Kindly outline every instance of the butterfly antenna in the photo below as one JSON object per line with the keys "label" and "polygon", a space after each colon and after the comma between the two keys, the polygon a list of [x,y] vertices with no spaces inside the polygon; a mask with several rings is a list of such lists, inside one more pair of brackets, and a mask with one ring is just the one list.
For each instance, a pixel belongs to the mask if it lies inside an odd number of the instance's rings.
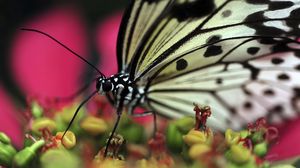
{"label": "butterfly antenna", "polygon": [[87,60],[78,54],[62,43],[50,35],[46,33],[39,30],[34,29],[22,28],[21,29],[21,30],[26,31],[34,32],[39,33],[46,36],[54,41],[63,47],[76,56],[83,61],[89,65],[95,70],[102,76],[105,77],[103,73],[91,63]]}
{"label": "butterfly antenna", "polygon": [[81,103],[76,110],[70,122],[69,123],[69,124],[62,137],[62,139],[63,139],[66,133],[70,128],[76,117],[79,111],[83,105],[97,93],[97,91],[95,91],[90,95],[82,102]]}

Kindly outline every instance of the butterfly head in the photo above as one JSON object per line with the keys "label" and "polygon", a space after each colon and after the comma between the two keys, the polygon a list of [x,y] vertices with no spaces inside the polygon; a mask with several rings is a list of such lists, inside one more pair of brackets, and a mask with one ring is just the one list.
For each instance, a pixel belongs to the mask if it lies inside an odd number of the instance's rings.
{"label": "butterfly head", "polygon": [[107,77],[102,76],[98,78],[96,82],[96,88],[99,94],[104,94],[110,91],[112,91],[113,87],[113,84],[110,79],[105,78]]}

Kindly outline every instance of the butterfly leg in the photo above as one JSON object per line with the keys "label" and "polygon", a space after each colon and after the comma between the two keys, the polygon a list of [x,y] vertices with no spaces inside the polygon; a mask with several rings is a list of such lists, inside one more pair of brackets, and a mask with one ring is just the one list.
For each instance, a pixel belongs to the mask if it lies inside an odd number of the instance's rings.
{"label": "butterfly leg", "polygon": [[153,137],[154,137],[157,131],[157,121],[156,112],[154,111],[146,111],[142,113],[132,113],[132,116],[135,117],[142,117],[150,115],[153,115],[153,122],[154,126],[153,133]]}
{"label": "butterfly leg", "polygon": [[122,112],[123,108],[123,100],[125,99],[122,99],[117,106],[118,107],[117,110],[117,118],[114,126],[110,136],[106,144],[104,155],[104,157],[106,157],[108,152],[109,146],[111,141],[114,136],[114,134],[116,131],[117,127],[118,127]]}
{"label": "butterfly leg", "polygon": [[115,123],[114,127],[108,140],[106,144],[104,155],[104,157],[106,157],[108,152],[109,146],[111,141],[118,126],[121,116],[121,114],[119,115],[118,113],[117,118],[117,119]]}

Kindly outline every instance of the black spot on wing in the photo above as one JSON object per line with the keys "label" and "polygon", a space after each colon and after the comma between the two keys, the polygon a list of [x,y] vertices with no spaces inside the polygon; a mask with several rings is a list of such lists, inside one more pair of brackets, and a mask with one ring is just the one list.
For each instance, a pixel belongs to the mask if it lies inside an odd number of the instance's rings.
{"label": "black spot on wing", "polygon": [[[264,4],[268,5],[268,9],[265,11],[256,12],[248,16],[245,20],[246,22],[248,21],[253,23],[250,23],[246,24],[247,26],[253,28],[257,31],[256,34],[259,35],[277,35],[275,36],[286,35],[298,36],[300,35],[299,28],[300,10],[299,8],[292,10],[288,17],[286,18],[281,18],[285,20],[283,21],[282,22],[291,29],[287,32],[278,28],[266,26],[263,25],[263,23],[270,19],[264,16],[264,12],[269,11],[275,11],[290,8],[295,4],[291,1],[281,1],[261,0],[246,0],[247,3],[254,4]],[[258,21],[261,20],[260,22],[255,23],[253,22]]]}
{"label": "black spot on wing", "polygon": [[263,94],[266,96],[274,96],[275,94],[273,90],[271,89],[267,89],[263,91]]}
{"label": "black spot on wing", "polygon": [[214,8],[215,10],[215,5],[213,0],[197,0],[191,2],[187,1],[183,3],[179,3],[175,4],[170,12],[172,17],[176,18],[179,21],[183,21],[189,19],[196,18],[200,18],[208,15],[213,12]]}
{"label": "black spot on wing", "polygon": [[183,70],[188,66],[188,64],[186,60],[184,59],[179,59],[176,63],[176,68],[178,71]]}
{"label": "black spot on wing", "polygon": [[229,110],[231,113],[232,114],[237,114],[237,112],[236,108],[230,107]]}
{"label": "black spot on wing", "polygon": [[247,102],[244,103],[243,106],[245,109],[249,110],[253,107],[252,103],[247,101]]}
{"label": "black spot on wing", "polygon": [[222,84],[223,83],[223,79],[221,78],[217,78],[216,81],[217,84]]}
{"label": "black spot on wing", "polygon": [[243,91],[246,95],[251,96],[252,94],[249,90],[245,89],[243,89]]}
{"label": "black spot on wing", "polygon": [[260,72],[260,70],[259,69],[252,66],[247,63],[245,63],[243,64],[244,68],[250,69],[249,70],[251,71],[251,76],[250,76],[252,80],[256,80]]}
{"label": "black spot on wing", "polygon": [[280,80],[285,81],[290,79],[290,78],[287,74],[283,73],[281,75],[280,73],[277,77],[279,81]]}
{"label": "black spot on wing", "polygon": [[293,88],[294,97],[295,96],[300,98],[300,88],[295,87],[296,88]]}
{"label": "black spot on wing", "polygon": [[300,112],[300,88],[299,88],[295,87],[297,88],[293,88],[293,96],[291,100],[292,105],[294,109],[298,112]]}
{"label": "black spot on wing", "polygon": [[273,108],[271,108],[269,112],[272,113],[282,113],[284,111],[284,107],[283,109],[282,105],[278,105],[274,106]]}
{"label": "black spot on wing", "polygon": [[256,30],[255,34],[257,35],[268,36],[274,35],[279,36],[285,34],[285,31],[284,31],[280,29],[275,27],[265,26],[263,24],[267,18],[265,18],[264,13],[265,12],[255,12],[257,13],[250,14],[245,20],[245,22],[248,22],[245,25]]}
{"label": "black spot on wing", "polygon": [[246,0],[247,3],[254,4],[265,4],[269,3],[269,0]]}
{"label": "black spot on wing", "polygon": [[209,37],[206,42],[209,44],[209,43],[213,43],[218,42],[221,38],[221,36],[219,35],[214,35],[210,37]]}
{"label": "black spot on wing", "polygon": [[220,46],[212,45],[208,47],[207,48],[204,54],[204,57],[209,57],[216,56],[222,53],[223,51],[222,52],[222,47]]}
{"label": "black spot on wing", "polygon": [[263,0],[246,0],[247,3],[252,4],[266,4],[268,5],[268,9],[271,10],[276,10],[288,8],[294,5],[294,3],[290,1],[279,1]]}
{"label": "black spot on wing", "polygon": [[271,59],[272,64],[277,65],[282,63],[285,61],[281,58],[272,58],[272,61]]}
{"label": "black spot on wing", "polygon": [[296,70],[300,70],[300,64],[296,66],[295,67]]}
{"label": "black spot on wing", "polygon": [[278,10],[288,8],[294,5],[294,3],[290,1],[273,1],[275,2],[271,2],[269,6],[269,10]]}
{"label": "black spot on wing", "polygon": [[268,122],[272,122],[273,119],[280,117],[280,118],[284,118],[284,116],[282,115],[284,111],[284,107],[281,105],[279,104],[274,106],[268,110],[268,113],[266,117]]}
{"label": "black spot on wing", "polygon": [[250,47],[247,49],[247,53],[253,55],[254,55],[258,52],[260,48],[256,47]]}
{"label": "black spot on wing", "polygon": [[232,12],[231,10],[226,10],[221,13],[224,18],[231,16]]}
{"label": "black spot on wing", "polygon": [[258,41],[262,44],[275,44],[278,42],[272,38],[262,38],[262,39]]}
{"label": "black spot on wing", "polygon": [[299,37],[300,35],[299,26],[300,12],[300,8],[297,8],[292,11],[288,17],[289,19],[286,20],[285,23],[291,30],[289,31],[288,35],[290,35]]}

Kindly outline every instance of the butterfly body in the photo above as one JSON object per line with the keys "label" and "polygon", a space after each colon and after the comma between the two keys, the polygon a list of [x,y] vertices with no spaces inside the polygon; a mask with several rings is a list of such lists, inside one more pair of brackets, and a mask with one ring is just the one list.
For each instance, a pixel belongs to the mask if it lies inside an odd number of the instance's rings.
{"label": "butterfly body", "polygon": [[121,72],[110,77],[109,78],[101,77],[98,78],[96,84],[96,90],[97,88],[99,94],[105,94],[111,101],[114,105],[116,107],[120,106],[125,107],[129,107],[128,109],[128,113],[131,114],[133,113],[134,107],[142,105],[144,103],[145,95],[144,87],[140,87],[130,80],[129,75],[130,74]]}

